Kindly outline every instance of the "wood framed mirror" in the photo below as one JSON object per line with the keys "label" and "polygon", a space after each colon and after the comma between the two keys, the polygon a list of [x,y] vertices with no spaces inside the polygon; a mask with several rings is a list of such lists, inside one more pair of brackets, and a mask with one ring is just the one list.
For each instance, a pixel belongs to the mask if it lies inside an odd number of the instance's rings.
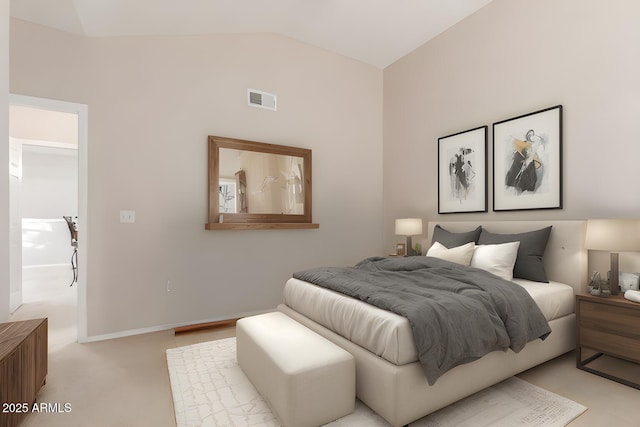
{"label": "wood framed mirror", "polygon": [[215,136],[208,136],[209,161],[208,175],[208,222],[205,228],[209,230],[222,229],[275,229],[298,228],[319,228],[318,224],[312,224],[312,152],[308,149]]}

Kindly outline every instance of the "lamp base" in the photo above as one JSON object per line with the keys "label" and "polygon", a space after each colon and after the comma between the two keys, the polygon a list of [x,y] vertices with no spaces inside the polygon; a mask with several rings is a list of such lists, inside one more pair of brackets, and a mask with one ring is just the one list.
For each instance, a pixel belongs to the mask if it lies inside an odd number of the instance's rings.
{"label": "lamp base", "polygon": [[416,255],[416,251],[413,248],[412,244],[412,240],[411,236],[407,236],[406,247],[406,256],[414,256]]}
{"label": "lamp base", "polygon": [[620,290],[619,283],[619,254],[616,252],[611,252],[611,267],[609,281],[609,287],[612,295],[618,295]]}

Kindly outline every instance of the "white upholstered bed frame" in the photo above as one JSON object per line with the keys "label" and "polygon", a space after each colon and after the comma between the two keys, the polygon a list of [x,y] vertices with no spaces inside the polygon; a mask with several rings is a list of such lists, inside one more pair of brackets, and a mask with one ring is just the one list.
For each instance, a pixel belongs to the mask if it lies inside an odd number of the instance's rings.
{"label": "white upholstered bed frame", "polygon": [[[428,385],[419,362],[415,362],[400,366],[392,364],[282,304],[278,309],[351,353],[356,361],[356,395],[366,404],[394,426],[403,426],[445,406],[530,368],[570,351],[575,347],[575,314],[551,320],[552,333],[545,341],[537,340],[530,343],[519,353],[495,351],[474,362],[456,367],[446,373],[432,386]],[[433,227],[437,224],[450,231],[468,231],[480,225],[492,233],[515,233],[535,230],[548,226],[553,226],[544,257],[545,269],[550,280],[569,284],[578,293],[586,289],[587,258],[583,243],[586,221],[515,221],[449,222],[442,221],[428,223],[428,241],[431,242]]]}

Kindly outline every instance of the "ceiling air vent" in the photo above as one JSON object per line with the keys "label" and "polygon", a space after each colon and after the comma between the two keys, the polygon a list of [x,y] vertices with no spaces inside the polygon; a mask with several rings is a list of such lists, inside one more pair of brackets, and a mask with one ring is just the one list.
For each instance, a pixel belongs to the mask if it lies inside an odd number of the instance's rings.
{"label": "ceiling air vent", "polygon": [[248,89],[247,92],[248,101],[248,105],[250,106],[267,109],[274,111],[276,111],[276,95],[260,91],[253,89]]}

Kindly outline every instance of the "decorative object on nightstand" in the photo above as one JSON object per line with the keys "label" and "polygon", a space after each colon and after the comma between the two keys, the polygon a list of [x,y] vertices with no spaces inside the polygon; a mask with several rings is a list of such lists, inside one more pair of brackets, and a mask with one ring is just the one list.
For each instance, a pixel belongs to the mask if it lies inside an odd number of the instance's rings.
{"label": "decorative object on nightstand", "polygon": [[594,271],[588,286],[588,291],[590,295],[598,296],[603,297],[607,297],[611,295],[607,282],[601,279],[600,273],[598,271]]}
{"label": "decorative object on nightstand", "polygon": [[624,298],[631,301],[638,303],[640,303],[640,291],[634,290],[626,290],[624,293]]}
{"label": "decorative object on nightstand", "polygon": [[416,256],[421,256],[422,254],[422,246],[420,243],[416,243],[413,245],[413,249],[414,251]]}
{"label": "decorative object on nightstand", "polygon": [[607,251],[611,251],[611,268],[609,276],[609,289],[613,295],[619,294],[619,252],[632,251],[640,251],[640,220],[618,219],[590,219],[587,223],[587,228],[585,242],[586,249],[594,250]]}
{"label": "decorative object on nightstand", "polygon": [[418,218],[406,218],[402,219],[395,219],[395,235],[401,235],[406,236],[406,248],[408,256],[413,256],[417,255],[417,254],[413,247],[412,242],[412,236],[422,235],[423,231],[422,224],[422,219]]}
{"label": "decorative object on nightstand", "polygon": [[620,291],[623,292],[630,290],[638,291],[640,287],[640,273],[634,273],[620,272],[619,281]]}

